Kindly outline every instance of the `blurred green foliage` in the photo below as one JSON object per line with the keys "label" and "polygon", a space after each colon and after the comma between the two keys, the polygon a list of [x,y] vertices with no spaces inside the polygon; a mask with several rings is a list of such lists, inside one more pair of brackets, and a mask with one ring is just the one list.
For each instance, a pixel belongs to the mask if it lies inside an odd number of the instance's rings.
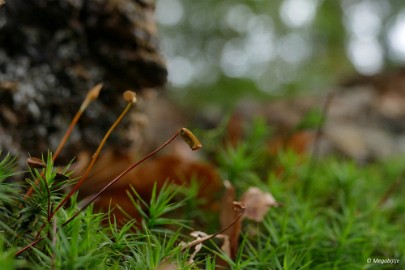
{"label": "blurred green foliage", "polygon": [[185,98],[194,105],[203,102],[231,103],[248,95],[258,98],[313,92],[317,92],[329,85],[356,73],[371,75],[391,67],[399,66],[405,62],[405,4],[398,0],[387,1],[371,0],[340,0],[336,1],[314,0],[275,0],[269,1],[257,0],[215,1],[157,0],[157,12],[163,53],[168,61],[171,93],[176,97]]}

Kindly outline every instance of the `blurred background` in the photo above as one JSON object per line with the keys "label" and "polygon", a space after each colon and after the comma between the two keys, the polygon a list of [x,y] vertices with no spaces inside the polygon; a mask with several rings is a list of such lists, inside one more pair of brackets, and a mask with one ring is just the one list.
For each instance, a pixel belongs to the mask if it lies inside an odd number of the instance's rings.
{"label": "blurred background", "polygon": [[[0,147],[4,152],[29,153],[38,156],[49,148],[54,149],[84,96],[84,91],[102,81],[104,86],[99,100],[79,124],[78,132],[73,136],[67,157],[71,157],[85,148],[94,149],[121,109],[119,92],[123,89],[134,89],[144,96],[144,104],[138,103],[138,109],[148,116],[148,131],[138,137],[160,142],[172,134],[173,128],[181,126],[215,128],[229,117],[231,123],[241,126],[259,116],[284,137],[301,126],[307,114],[311,122],[304,127],[312,132],[321,119],[325,93],[334,92],[334,98],[329,107],[325,136],[344,153],[360,161],[375,159],[397,151],[405,153],[405,30],[405,5],[403,0],[382,1],[378,0],[230,0],[214,1],[156,0],[156,9],[153,1],[122,0],[118,1],[52,0],[8,1],[0,10]],[[110,140],[120,149],[127,149],[128,141],[136,141],[145,146],[129,129],[147,122],[136,117],[123,124],[125,131]],[[168,71],[168,83],[161,100],[146,92],[151,88],[159,89],[165,84]],[[159,34],[155,30],[155,17],[158,24]]]}
{"label": "blurred background", "polygon": [[174,0],[157,0],[156,16],[159,26],[162,51],[168,62],[170,96],[184,100],[190,105],[197,106],[206,103],[231,104],[238,100],[247,96],[259,99],[322,92],[327,87],[357,74],[370,75],[401,66],[405,63],[405,3],[400,0],[385,1],[375,0],[339,0],[333,1],[311,0],[228,0],[220,1],[212,0],[196,1]]}

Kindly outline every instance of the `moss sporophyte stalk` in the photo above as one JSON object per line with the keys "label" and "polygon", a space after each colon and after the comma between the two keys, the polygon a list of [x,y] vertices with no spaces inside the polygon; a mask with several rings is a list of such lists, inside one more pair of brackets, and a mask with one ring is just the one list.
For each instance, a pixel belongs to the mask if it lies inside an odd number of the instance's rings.
{"label": "moss sporophyte stalk", "polygon": [[[98,148],[92,156],[90,164],[87,167],[84,173],[79,179],[79,180],[68,193],[54,209],[50,202],[50,196],[48,196],[49,203],[47,223],[51,223],[55,216],[55,215],[69,200],[79,189],[87,178],[99,156],[104,145],[113,131],[136,101],[136,94],[132,91],[128,90],[124,92],[123,97],[127,104],[123,111],[117,118],[105,135],[99,144]],[[159,147],[137,162],[136,162],[123,171],[113,179],[109,180],[107,184],[90,199],[78,210],[61,225],[64,226],[71,222],[75,218],[113,184],[117,182],[137,166],[154,155],[173,141],[177,136],[181,135],[181,137],[193,151],[201,149],[202,145],[196,136],[191,131],[186,128],[182,128],[177,131],[165,142]],[[72,121],[58,147],[56,154],[59,154],[63,148],[73,129],[82,114],[92,101],[96,99],[102,87],[102,84],[98,84],[89,91],[79,110]],[[47,225],[43,223],[42,227],[39,229],[33,242],[18,251],[15,255],[19,255],[28,249],[34,246],[47,237],[49,237],[51,232],[48,232],[45,236],[41,236],[41,233]],[[38,158],[30,158],[27,159],[28,166],[41,168],[46,167],[46,163]],[[25,200],[29,199],[34,189],[32,185],[25,195]],[[43,177],[43,171],[33,184],[35,186],[39,184],[39,179]],[[56,160],[57,155],[53,155],[52,161]]]}
{"label": "moss sporophyte stalk", "polygon": [[[103,84],[99,83],[91,89],[88,92],[85,98],[76,114],[69,125],[69,126],[53,155],[53,161],[55,161],[59,155],[65,145],[73,130],[73,129],[84,112],[90,104],[93,101],[97,99],[102,88]],[[25,195],[25,198],[30,197],[33,191],[33,187],[31,186],[27,191]],[[30,166],[30,161],[32,165],[33,160],[28,159],[27,161]],[[35,180],[35,185],[38,185],[39,178]]]}

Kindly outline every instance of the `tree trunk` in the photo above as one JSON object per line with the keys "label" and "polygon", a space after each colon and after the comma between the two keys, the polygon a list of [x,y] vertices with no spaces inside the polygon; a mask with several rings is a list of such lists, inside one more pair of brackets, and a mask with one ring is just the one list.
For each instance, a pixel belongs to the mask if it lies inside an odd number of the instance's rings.
{"label": "tree trunk", "polygon": [[[0,150],[24,155],[29,152],[32,156],[38,156],[50,149],[54,150],[89,88],[102,81],[104,85],[98,101],[89,108],[70,139],[64,155],[65,161],[69,161],[80,150],[95,149],[104,133],[122,110],[121,93],[127,89],[138,91],[147,88],[160,88],[165,84],[167,75],[165,63],[159,52],[156,26],[154,18],[154,1],[141,0],[11,0],[0,6]],[[119,135],[124,131],[120,129],[109,141],[118,148],[125,146],[127,142]]]}

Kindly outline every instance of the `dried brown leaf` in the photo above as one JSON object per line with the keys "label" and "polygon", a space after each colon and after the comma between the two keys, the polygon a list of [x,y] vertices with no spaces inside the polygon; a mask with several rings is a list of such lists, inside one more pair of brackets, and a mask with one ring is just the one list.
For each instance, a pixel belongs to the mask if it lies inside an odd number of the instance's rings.
{"label": "dried brown leaf", "polygon": [[189,234],[196,239],[188,243],[183,243],[185,242],[180,243],[180,245],[184,251],[184,249],[194,247],[194,251],[193,252],[190,256],[189,262],[190,264],[194,262],[194,258],[197,253],[201,250],[203,242],[204,242],[210,239],[215,238],[221,239],[223,242],[221,246],[221,250],[225,252],[224,253],[230,257],[231,255],[230,245],[229,238],[227,235],[223,234],[208,234],[204,232],[200,231],[194,231]]}
{"label": "dried brown leaf", "polygon": [[272,195],[272,194],[263,191],[256,187],[251,187],[242,195],[241,202],[245,203],[246,210],[244,216],[245,218],[253,220],[257,222],[261,222],[269,209],[274,206],[278,206],[278,204]]}
{"label": "dried brown leaf", "polygon": [[229,253],[231,258],[234,258],[238,250],[238,243],[242,228],[242,219],[245,218],[257,221],[258,222],[262,221],[269,208],[273,206],[278,206],[278,204],[274,198],[270,193],[266,193],[255,187],[250,187],[243,195],[240,202],[235,202],[235,190],[231,183],[228,180],[224,181],[225,190],[223,197],[221,208],[220,217],[221,229],[225,229],[242,211],[243,213],[242,218],[238,219],[233,226],[222,233],[228,237],[229,245]]}
{"label": "dried brown leaf", "polygon": [[268,142],[267,147],[268,152],[272,155],[276,155],[277,153],[286,149],[289,149],[300,155],[304,155],[305,153],[309,153],[309,150],[313,144],[315,139],[315,132],[306,130],[296,132],[288,136],[281,134],[277,136]]}
{"label": "dried brown leaf", "polygon": [[[149,201],[153,188],[155,181],[158,189],[158,190],[167,182],[182,185],[188,185],[193,178],[198,179],[201,187],[198,196],[208,198],[207,201],[214,201],[209,199],[220,189],[221,185],[220,177],[213,166],[197,161],[190,161],[182,157],[171,155],[167,155],[146,161],[123,177],[120,181],[111,186],[107,191],[102,194],[95,203],[95,208],[103,211],[107,210],[111,201],[111,205],[119,204],[124,210],[132,215],[138,216],[134,211],[134,207],[126,193],[132,186],[145,201]],[[100,157],[93,170],[80,189],[79,195],[83,198],[95,193],[102,189],[104,186],[116,176],[134,163],[134,159],[128,155],[124,155],[113,151],[106,151]],[[90,160],[89,155],[83,155],[79,156],[73,177],[78,177],[83,173],[83,169]],[[119,210],[114,211],[118,219],[122,216]]]}
{"label": "dried brown leaf", "polygon": [[215,237],[223,240],[223,244],[221,246],[221,250],[229,257],[231,257],[231,250],[230,241],[228,235],[222,234],[220,234]]}
{"label": "dried brown leaf", "polygon": [[195,231],[190,234],[190,235],[196,238],[194,248],[194,252],[190,255],[189,262],[190,264],[194,263],[194,258],[196,254],[200,251],[202,247],[202,243],[208,239],[211,238],[211,235],[207,235],[206,233],[198,231]]}
{"label": "dried brown leaf", "polygon": [[[225,191],[223,195],[220,217],[221,230],[225,229],[229,224],[235,220],[239,214],[239,211],[235,211],[234,207],[235,207],[234,203],[236,195],[235,190],[231,183],[228,180],[224,181]],[[242,219],[240,219],[231,227],[222,233],[228,236],[229,243],[230,247],[230,251],[229,253],[231,258],[234,258],[238,249],[238,242],[241,231]]]}
{"label": "dried brown leaf", "polygon": [[234,219],[235,215],[234,211],[233,210],[233,202],[235,201],[236,193],[234,188],[231,183],[227,180],[224,181],[225,190],[222,197],[222,202],[220,215],[220,219],[221,229],[223,229]]}

